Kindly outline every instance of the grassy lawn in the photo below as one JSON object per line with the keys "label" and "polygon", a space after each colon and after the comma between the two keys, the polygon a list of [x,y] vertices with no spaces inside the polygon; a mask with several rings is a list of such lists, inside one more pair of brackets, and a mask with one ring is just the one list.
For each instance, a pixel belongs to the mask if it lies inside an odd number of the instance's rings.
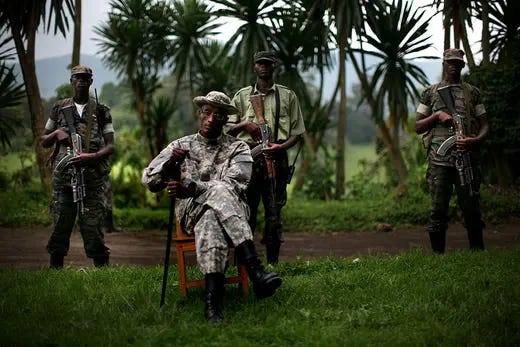
{"label": "grassy lawn", "polygon": [[243,298],[235,287],[227,287],[224,325],[208,326],[203,317],[202,288],[191,289],[186,299],[180,296],[176,271],[171,270],[165,307],[159,308],[162,271],[161,267],[143,268],[124,267],[103,269],[87,268],[67,268],[62,271],[44,269],[29,271],[0,269],[1,311],[0,326],[1,346],[77,346],[180,346],[360,346],[373,345],[396,346],[461,346],[518,346],[520,342],[520,249],[472,253],[468,251],[455,252],[440,256],[412,252],[391,257],[368,257],[355,260],[337,259],[282,263],[275,270],[284,278],[283,286],[274,297],[258,301],[251,295]]}

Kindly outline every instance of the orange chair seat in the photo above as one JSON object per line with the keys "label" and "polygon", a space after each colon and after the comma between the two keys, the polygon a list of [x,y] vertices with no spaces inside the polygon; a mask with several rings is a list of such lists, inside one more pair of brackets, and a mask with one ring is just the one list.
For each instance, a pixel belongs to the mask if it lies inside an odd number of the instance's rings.
{"label": "orange chair seat", "polygon": [[[206,285],[204,279],[198,280],[187,280],[185,252],[196,252],[195,237],[186,235],[183,231],[178,220],[176,220],[176,236],[173,240],[176,246],[179,276],[181,293],[183,296],[187,296],[187,288],[188,288]],[[247,295],[249,292],[249,285],[247,271],[245,265],[237,265],[238,271],[238,275],[234,276],[226,277],[225,284],[239,284],[242,290],[243,295]]]}

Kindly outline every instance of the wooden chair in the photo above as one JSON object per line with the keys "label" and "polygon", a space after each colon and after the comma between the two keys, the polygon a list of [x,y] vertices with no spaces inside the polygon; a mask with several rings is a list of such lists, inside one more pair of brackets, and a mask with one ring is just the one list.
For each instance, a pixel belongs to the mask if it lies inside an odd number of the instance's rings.
{"label": "wooden chair", "polygon": [[[182,295],[186,297],[188,288],[206,285],[204,280],[187,280],[185,252],[195,252],[196,248],[194,236],[186,235],[182,229],[178,220],[176,220],[176,237],[172,238],[176,246],[179,276],[180,280],[180,287]],[[238,275],[230,277],[226,277],[225,284],[239,284],[242,290],[243,295],[248,295],[249,291],[249,286],[247,270],[245,265],[237,265]]]}

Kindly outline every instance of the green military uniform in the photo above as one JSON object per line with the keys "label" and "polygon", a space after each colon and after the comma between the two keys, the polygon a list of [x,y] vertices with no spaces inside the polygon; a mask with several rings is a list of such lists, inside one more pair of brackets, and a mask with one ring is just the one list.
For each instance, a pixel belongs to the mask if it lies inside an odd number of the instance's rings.
{"label": "green military uniform", "polygon": [[[432,240],[432,244],[435,250],[435,243],[440,244],[439,249],[440,254],[444,251],[445,236],[448,225],[448,214],[449,202],[455,188],[458,199],[458,203],[461,209],[471,248],[483,249],[482,231],[484,224],[481,218],[479,199],[479,189],[481,181],[479,166],[479,148],[472,148],[470,153],[474,177],[471,187],[474,193],[471,197],[469,190],[461,186],[455,166],[455,146],[444,155],[438,154],[437,150],[444,141],[454,134],[454,128],[438,121],[425,137],[425,144],[427,148],[429,164],[426,177],[429,185],[432,202],[428,228]],[[464,119],[467,136],[474,137],[479,133],[479,117],[483,117],[486,112],[481,100],[479,89],[466,83],[450,86],[456,110]],[[449,112],[437,93],[437,89],[449,85],[445,80],[440,83],[429,86],[423,91],[417,111],[417,121],[426,118],[438,111]]]}
{"label": "green military uniform", "polygon": [[[87,256],[94,259],[107,259],[109,250],[105,245],[101,229],[105,212],[104,203],[104,180],[110,170],[108,158],[102,159],[85,166],[84,174],[86,195],[84,201],[85,212],[78,214],[77,204],[73,202],[72,189],[71,185],[72,169],[70,165],[61,172],[54,169],[61,159],[67,155],[67,147],[58,144],[57,153],[53,160],[53,175],[52,179],[53,189],[51,208],[51,212],[54,218],[54,229],[47,246],[48,252],[52,255],[65,256],[69,250],[70,236],[77,216]],[[59,128],[67,129],[70,135],[65,115],[67,111],[71,113],[76,133],[80,135],[84,152],[95,153],[103,146],[103,134],[113,133],[112,118],[107,106],[101,106],[96,115],[96,102],[91,99],[80,115],[72,98],[57,101],[53,107],[45,128],[49,131],[53,131]],[[89,132],[89,141],[86,139]]]}
{"label": "green military uniform", "polygon": [[[287,201],[287,192],[286,188],[289,171],[287,152],[283,150],[274,161],[276,174],[275,193],[272,192],[272,185],[268,178],[265,160],[263,156],[255,157],[251,182],[247,192],[248,202],[251,210],[250,225],[253,231],[256,227],[257,213],[260,201],[262,199],[265,213],[265,225],[262,243],[266,244],[268,263],[276,263],[278,256],[280,245],[283,241],[282,230],[281,211]],[[275,84],[263,94],[264,119],[271,130],[271,143],[282,143],[292,136],[302,135],[305,131],[303,118],[298,99],[294,91],[280,84]],[[236,93],[232,101],[233,105],[240,110],[240,114],[230,116],[228,127],[240,122],[247,121],[259,123],[249,97],[254,94],[261,94],[256,85],[243,88]],[[246,132],[240,132],[237,137],[248,143],[251,148],[256,145],[251,136]]]}

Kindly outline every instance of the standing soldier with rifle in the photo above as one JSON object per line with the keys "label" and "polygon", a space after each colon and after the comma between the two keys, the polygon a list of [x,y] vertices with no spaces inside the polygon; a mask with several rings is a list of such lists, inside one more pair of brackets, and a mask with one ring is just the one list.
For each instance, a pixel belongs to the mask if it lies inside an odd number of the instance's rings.
{"label": "standing soldier with rifle", "polygon": [[459,205],[462,211],[465,227],[467,231],[470,249],[477,250],[484,250],[483,233],[484,223],[481,218],[479,193],[481,181],[479,166],[479,145],[486,137],[489,130],[486,111],[481,101],[480,91],[475,87],[461,81],[461,71],[465,65],[463,51],[459,49],[447,49],[443,55],[443,80],[439,83],[427,87],[422,94],[416,117],[415,129],[417,134],[424,134],[423,141],[427,149],[429,164],[426,177],[429,184],[432,201],[428,230],[433,252],[442,254],[445,250],[449,202],[455,188]]}
{"label": "standing soldier with rifle", "polygon": [[56,145],[51,160],[53,175],[53,189],[51,205],[51,212],[54,218],[54,229],[47,246],[50,257],[50,267],[59,269],[63,267],[64,259],[69,249],[71,233],[77,217],[87,257],[92,258],[96,267],[109,265],[109,249],[105,245],[102,231],[104,211],[103,195],[104,179],[110,170],[109,157],[114,152],[114,130],[111,116],[108,107],[99,104],[89,96],[89,88],[93,81],[91,68],[79,65],[72,68],[70,81],[75,96],[60,100],[55,103],[45,127],[44,134],[40,139],[41,145],[46,148]]}
{"label": "standing soldier with rifle", "polygon": [[261,51],[254,54],[253,61],[253,66],[257,79],[255,84],[241,89],[235,95],[232,102],[238,109],[239,113],[230,117],[228,124],[228,134],[235,136],[245,141],[251,147],[254,160],[252,178],[247,192],[248,202],[251,212],[249,223],[253,231],[255,230],[259,203],[262,199],[265,213],[265,223],[263,237],[261,243],[266,245],[266,255],[268,264],[277,264],[279,256],[280,246],[283,242],[282,231],[281,211],[287,200],[287,192],[286,187],[290,179],[294,164],[289,166],[287,154],[287,150],[300,141],[305,129],[303,118],[298,99],[294,91],[274,82],[273,74],[278,62],[275,53],[271,51]]}

